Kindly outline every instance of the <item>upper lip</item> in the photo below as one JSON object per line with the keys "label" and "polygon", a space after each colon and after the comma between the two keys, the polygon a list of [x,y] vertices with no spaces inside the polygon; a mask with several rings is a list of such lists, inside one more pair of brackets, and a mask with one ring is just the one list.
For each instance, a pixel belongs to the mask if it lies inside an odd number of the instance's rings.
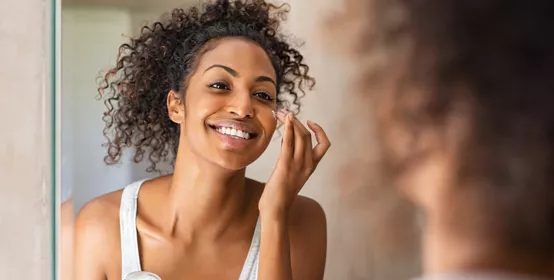
{"label": "upper lip", "polygon": [[230,120],[226,120],[224,121],[220,121],[209,123],[208,125],[216,128],[223,127],[227,127],[232,128],[246,132],[255,136],[258,134],[258,133],[255,127],[251,124],[245,122],[239,121]]}

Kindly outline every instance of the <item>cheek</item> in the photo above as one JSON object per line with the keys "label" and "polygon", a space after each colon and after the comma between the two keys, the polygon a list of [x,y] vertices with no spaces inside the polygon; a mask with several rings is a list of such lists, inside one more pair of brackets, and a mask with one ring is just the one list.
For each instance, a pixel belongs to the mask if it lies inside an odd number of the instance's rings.
{"label": "cheek", "polygon": [[259,121],[262,126],[264,130],[265,134],[271,138],[271,137],[275,131],[277,126],[277,121],[273,116],[272,110],[270,109],[266,109],[259,113],[258,114]]}
{"label": "cheek", "polygon": [[186,122],[190,125],[196,125],[200,124],[206,120],[206,118],[218,110],[219,106],[217,100],[214,100],[208,96],[201,98],[197,98],[194,96],[192,96],[186,100],[185,111]]}

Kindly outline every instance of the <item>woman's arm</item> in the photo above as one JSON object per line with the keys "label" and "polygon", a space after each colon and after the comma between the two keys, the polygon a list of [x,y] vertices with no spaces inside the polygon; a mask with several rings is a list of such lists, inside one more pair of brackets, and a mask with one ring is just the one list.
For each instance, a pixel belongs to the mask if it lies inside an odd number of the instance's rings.
{"label": "woman's arm", "polygon": [[308,198],[299,196],[293,204],[289,218],[285,215],[265,215],[261,212],[261,241],[259,271],[259,280],[272,279],[287,280],[291,279],[314,280],[322,280],[324,275],[326,256],[327,234],[325,213],[317,202]]}
{"label": "woman's arm", "polygon": [[107,215],[105,206],[100,200],[95,199],[84,206],[80,211],[75,223],[74,256],[74,275],[73,279],[84,280],[107,280],[103,264],[106,256],[110,256],[104,249],[109,248],[109,242],[107,242],[108,230],[107,224],[109,215]]}
{"label": "woman's arm", "polygon": [[[322,128],[313,122],[308,121],[308,127],[314,132],[318,144],[312,148],[312,135],[301,122],[288,112],[280,111],[277,115],[278,119],[285,124],[284,134],[281,153],[274,170],[265,187],[259,202],[259,206],[261,221],[261,238],[260,255],[258,276],[260,280],[289,280],[293,279],[310,280],[322,280],[325,262],[326,238],[326,226],[324,213],[320,206],[315,201],[300,197],[297,195],[331,145]],[[291,239],[295,239],[292,243],[295,261],[291,264]],[[300,223],[293,223],[299,219]]]}
{"label": "woman's arm", "polygon": [[315,201],[309,198],[299,196],[296,205],[293,205],[290,224],[291,230],[291,246],[290,244],[293,275],[293,279],[319,280],[323,280],[326,262],[327,240],[327,227],[325,214],[321,206]]}
{"label": "woman's arm", "polygon": [[260,254],[258,275],[258,279],[263,280],[277,279],[280,280],[292,280],[292,274],[290,249],[288,217],[285,215],[261,215],[261,235]]}

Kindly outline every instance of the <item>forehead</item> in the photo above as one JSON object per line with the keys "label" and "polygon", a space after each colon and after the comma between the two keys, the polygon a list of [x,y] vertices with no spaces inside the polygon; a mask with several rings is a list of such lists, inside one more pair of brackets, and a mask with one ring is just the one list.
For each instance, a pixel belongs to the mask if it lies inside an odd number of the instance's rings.
{"label": "forehead", "polygon": [[214,44],[200,59],[198,66],[198,70],[203,71],[207,68],[215,64],[223,65],[232,68],[242,75],[254,75],[256,76],[263,75],[276,78],[275,70],[267,53],[257,44],[241,38],[225,38],[217,41]]}

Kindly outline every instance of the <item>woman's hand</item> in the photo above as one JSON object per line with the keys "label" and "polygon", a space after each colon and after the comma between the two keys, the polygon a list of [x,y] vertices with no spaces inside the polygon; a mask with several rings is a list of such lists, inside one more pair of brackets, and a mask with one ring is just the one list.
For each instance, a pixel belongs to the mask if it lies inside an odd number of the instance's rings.
{"label": "woman's hand", "polygon": [[300,121],[291,113],[281,110],[276,115],[279,121],[285,124],[284,135],[282,143],[282,150],[274,170],[266,185],[259,203],[260,216],[264,217],[268,217],[280,219],[288,217],[289,210],[294,200],[315,169],[322,158],[330,147],[329,139],[322,128],[311,120],[307,122],[309,128],[315,133],[315,137],[318,143],[315,147],[312,147],[312,135]]}

